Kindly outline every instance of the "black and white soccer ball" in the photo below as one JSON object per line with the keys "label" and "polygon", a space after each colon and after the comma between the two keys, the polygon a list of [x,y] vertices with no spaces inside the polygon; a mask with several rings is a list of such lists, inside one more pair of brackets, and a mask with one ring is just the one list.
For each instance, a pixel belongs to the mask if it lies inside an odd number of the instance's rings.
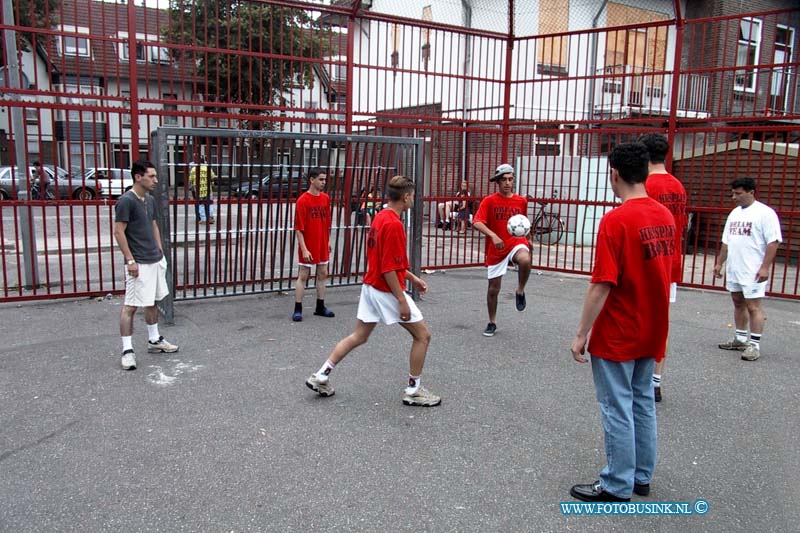
{"label": "black and white soccer ball", "polygon": [[507,222],[507,229],[509,234],[515,237],[523,237],[529,234],[531,227],[531,222],[524,214],[516,214],[509,218]]}

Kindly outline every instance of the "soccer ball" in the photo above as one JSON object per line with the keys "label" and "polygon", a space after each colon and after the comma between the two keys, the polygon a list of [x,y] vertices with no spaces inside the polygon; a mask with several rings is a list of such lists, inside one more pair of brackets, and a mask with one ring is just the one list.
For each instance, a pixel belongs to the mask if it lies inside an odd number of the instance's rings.
{"label": "soccer ball", "polygon": [[518,237],[523,237],[529,234],[531,227],[530,220],[524,215],[518,214],[508,218],[507,227],[508,232],[511,236]]}

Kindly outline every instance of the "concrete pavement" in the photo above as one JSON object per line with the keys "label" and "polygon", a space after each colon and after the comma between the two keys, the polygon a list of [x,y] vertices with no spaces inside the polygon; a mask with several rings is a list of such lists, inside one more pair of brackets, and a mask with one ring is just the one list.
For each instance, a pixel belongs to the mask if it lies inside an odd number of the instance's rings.
{"label": "concrete pavement", "polygon": [[302,384],[353,325],[359,287],[330,289],[326,302],[338,315],[332,319],[311,316],[312,296],[307,294],[304,322],[291,323],[292,295],[274,294],[178,303],[175,326],[161,332],[182,347],[176,355],[146,355],[144,321],[139,315],[135,337],[139,367],[134,373],[120,370],[117,325],[120,300],[73,300],[0,306],[6,336],[0,358],[0,531],[543,531],[586,530],[789,531],[797,529],[800,467],[796,353],[800,336],[800,306],[794,301],[768,300],[762,360],[750,363],[715,346],[731,334],[732,308],[727,294],[682,289],[673,311],[671,345],[664,386],[665,401],[659,405],[659,461],[650,498],[635,501],[709,501],[710,511],[704,516],[564,517],[559,507],[573,483],[594,481],[604,462],[601,428],[588,365],[575,364],[567,352],[587,285],[586,278],[547,273],[531,276],[525,313],[513,310],[514,272],[504,280],[496,337],[481,337],[486,322],[484,269],[468,269],[425,275],[431,289],[420,306],[433,333],[423,384],[444,397],[441,407],[427,409],[404,407],[399,399],[406,378],[409,337],[400,327],[378,326],[370,343],[351,354],[334,372],[335,397],[318,398]]}

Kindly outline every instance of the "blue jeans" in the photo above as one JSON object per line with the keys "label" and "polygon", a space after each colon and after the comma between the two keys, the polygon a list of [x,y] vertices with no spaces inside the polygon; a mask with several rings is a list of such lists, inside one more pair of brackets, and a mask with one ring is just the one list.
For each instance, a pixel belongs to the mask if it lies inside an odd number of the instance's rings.
{"label": "blue jeans", "polygon": [[210,197],[197,198],[196,209],[196,213],[198,217],[201,221],[205,221],[209,218],[214,218],[215,214],[215,207],[213,199]]}
{"label": "blue jeans", "polygon": [[657,429],[652,378],[655,362],[655,358],[644,358],[620,363],[592,356],[591,361],[597,399],[600,405],[604,434],[607,463],[600,475],[601,486],[605,491],[622,498],[630,498],[634,483],[649,484],[653,475],[657,454]]}

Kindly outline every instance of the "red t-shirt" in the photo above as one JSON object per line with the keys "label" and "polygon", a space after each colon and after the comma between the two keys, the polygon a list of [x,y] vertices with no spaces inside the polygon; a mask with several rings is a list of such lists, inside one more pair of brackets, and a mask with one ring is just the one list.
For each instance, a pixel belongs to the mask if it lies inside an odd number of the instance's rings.
{"label": "red t-shirt", "polygon": [[367,240],[367,271],[362,282],[384,292],[391,292],[383,274],[387,272],[396,271],[401,287],[405,288],[406,271],[409,267],[406,249],[407,244],[405,230],[402,222],[396,212],[391,209],[383,209],[375,215],[369,230]]}
{"label": "red t-shirt", "polygon": [[619,362],[652,356],[658,361],[664,358],[668,331],[670,274],[675,248],[675,226],[672,214],[658,202],[650,198],[634,198],[609,212],[601,220],[597,238],[595,266],[592,275],[592,283],[609,282],[612,287],[602,310],[593,324],[588,349],[593,356]]}
{"label": "red t-shirt", "polygon": [[503,240],[505,246],[503,250],[497,250],[490,238],[486,236],[485,251],[485,266],[494,265],[502,261],[516,244],[528,244],[528,237],[514,237],[509,234],[507,228],[507,222],[510,217],[517,214],[527,215],[527,209],[528,199],[516,194],[506,198],[499,193],[495,193],[481,200],[479,208],[473,219],[473,223],[478,222],[483,223]]}
{"label": "red t-shirt", "polygon": [[647,194],[669,209],[673,215],[677,231],[675,236],[676,254],[673,261],[671,278],[671,282],[681,283],[683,274],[683,253],[682,238],[687,221],[686,212],[687,197],[685,189],[681,182],[671,174],[666,173],[650,174],[645,183]]}
{"label": "red t-shirt", "polygon": [[[331,212],[329,196],[323,192],[316,196],[306,191],[298,199],[296,203],[295,230],[302,231],[306,246],[312,255],[313,262],[317,264],[329,261],[329,238],[331,226]],[[298,247],[298,258],[301,263],[305,263],[301,251]]]}

